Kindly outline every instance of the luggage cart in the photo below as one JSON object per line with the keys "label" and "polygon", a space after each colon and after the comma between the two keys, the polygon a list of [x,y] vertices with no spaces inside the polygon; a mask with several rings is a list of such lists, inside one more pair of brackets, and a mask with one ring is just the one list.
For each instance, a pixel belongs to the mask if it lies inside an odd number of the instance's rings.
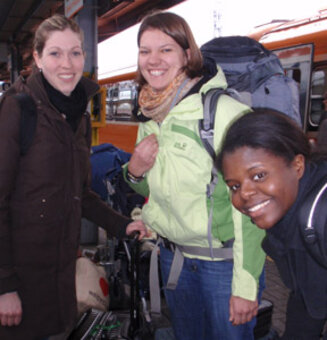
{"label": "luggage cart", "polygon": [[140,340],[153,339],[151,327],[151,318],[148,310],[146,298],[140,282],[140,243],[138,240],[138,234],[134,234],[129,239],[123,240],[123,243],[126,254],[128,265],[130,292],[130,297],[129,310],[116,310],[102,311],[92,308],[85,312],[79,320],[67,340],[95,340],[99,339],[104,340]]}

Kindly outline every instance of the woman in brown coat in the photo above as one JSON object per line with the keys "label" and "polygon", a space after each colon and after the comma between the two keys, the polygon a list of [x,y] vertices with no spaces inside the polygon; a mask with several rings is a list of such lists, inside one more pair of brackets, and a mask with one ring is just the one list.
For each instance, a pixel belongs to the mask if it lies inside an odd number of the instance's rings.
{"label": "woman in brown coat", "polygon": [[[138,229],[143,237],[147,230],[141,221],[133,222],[110,209],[96,194],[91,191],[89,186],[90,168],[89,156],[90,152],[90,118],[86,111],[87,101],[98,91],[98,85],[82,76],[84,65],[83,37],[79,27],[75,22],[58,14],[42,22],[36,33],[34,43],[34,58],[38,69],[26,79],[21,78],[12,87],[2,100],[0,108],[0,319],[0,339],[32,340],[45,338],[65,331],[69,325],[73,325],[76,314],[75,275],[75,264],[79,241],[81,217],[85,217],[104,227],[111,236],[122,236]],[[30,95],[36,104],[37,122],[30,146],[25,154],[21,154],[21,110],[17,101],[11,94],[24,92]]]}

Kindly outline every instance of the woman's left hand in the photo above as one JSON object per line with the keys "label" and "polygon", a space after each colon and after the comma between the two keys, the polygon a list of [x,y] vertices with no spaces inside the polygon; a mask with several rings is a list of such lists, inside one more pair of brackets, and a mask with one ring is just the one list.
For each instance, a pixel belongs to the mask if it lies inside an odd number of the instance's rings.
{"label": "woman's left hand", "polygon": [[150,236],[150,234],[144,223],[140,220],[136,220],[127,225],[126,234],[129,235],[133,232],[135,231],[139,232],[138,240],[140,240],[146,236]]}
{"label": "woman's left hand", "polygon": [[249,300],[239,297],[235,296],[231,296],[230,303],[230,316],[229,321],[234,325],[238,325],[243,324],[250,321],[257,315],[258,311],[258,302],[257,300],[253,301]]}
{"label": "woman's left hand", "polygon": [[141,176],[153,167],[159,150],[159,146],[157,138],[155,134],[151,134],[143,139],[134,149],[134,151],[129,161],[128,166],[128,171],[133,175],[137,177]]}

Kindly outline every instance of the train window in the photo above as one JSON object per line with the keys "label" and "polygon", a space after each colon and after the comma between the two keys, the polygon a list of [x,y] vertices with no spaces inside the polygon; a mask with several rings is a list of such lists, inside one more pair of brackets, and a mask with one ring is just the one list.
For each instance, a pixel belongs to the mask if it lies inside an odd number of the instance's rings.
{"label": "train window", "polygon": [[301,79],[301,71],[298,69],[291,67],[284,67],[284,74],[288,77],[293,79],[298,83],[300,83]]}
{"label": "train window", "polygon": [[132,113],[137,103],[138,91],[137,83],[133,80],[126,81],[122,81],[107,85],[108,90],[107,95],[107,100],[106,107],[107,111],[106,118],[108,120],[116,120],[127,121],[132,120]]}
{"label": "train window", "polygon": [[301,70],[299,69],[294,69],[293,72],[292,77],[299,85],[301,81]]}
{"label": "train window", "polygon": [[326,78],[327,69],[321,69],[313,71],[312,75],[311,88],[311,107],[309,119],[311,125],[317,127],[319,124],[320,119],[324,111],[324,104],[323,102],[325,97],[326,89]]}

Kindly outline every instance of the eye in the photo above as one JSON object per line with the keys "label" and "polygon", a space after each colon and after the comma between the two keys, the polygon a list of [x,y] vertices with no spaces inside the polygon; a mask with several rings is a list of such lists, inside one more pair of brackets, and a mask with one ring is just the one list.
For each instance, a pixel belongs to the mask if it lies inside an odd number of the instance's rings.
{"label": "eye", "polygon": [[72,54],[74,57],[78,57],[82,55],[82,52],[80,51],[73,51]]}
{"label": "eye", "polygon": [[239,184],[235,184],[233,185],[228,185],[231,192],[236,192],[240,187],[240,185]]}
{"label": "eye", "polygon": [[139,54],[142,55],[147,55],[149,52],[146,50],[139,50]]}
{"label": "eye", "polygon": [[165,47],[167,48],[163,48],[162,51],[164,53],[168,53],[172,51],[172,48],[171,48]]}
{"label": "eye", "polygon": [[253,176],[254,181],[259,181],[263,180],[266,176],[266,173],[265,172],[261,172],[256,174]]}
{"label": "eye", "polygon": [[51,51],[53,52],[50,52],[50,56],[58,57],[59,56],[59,52],[55,51]]}

